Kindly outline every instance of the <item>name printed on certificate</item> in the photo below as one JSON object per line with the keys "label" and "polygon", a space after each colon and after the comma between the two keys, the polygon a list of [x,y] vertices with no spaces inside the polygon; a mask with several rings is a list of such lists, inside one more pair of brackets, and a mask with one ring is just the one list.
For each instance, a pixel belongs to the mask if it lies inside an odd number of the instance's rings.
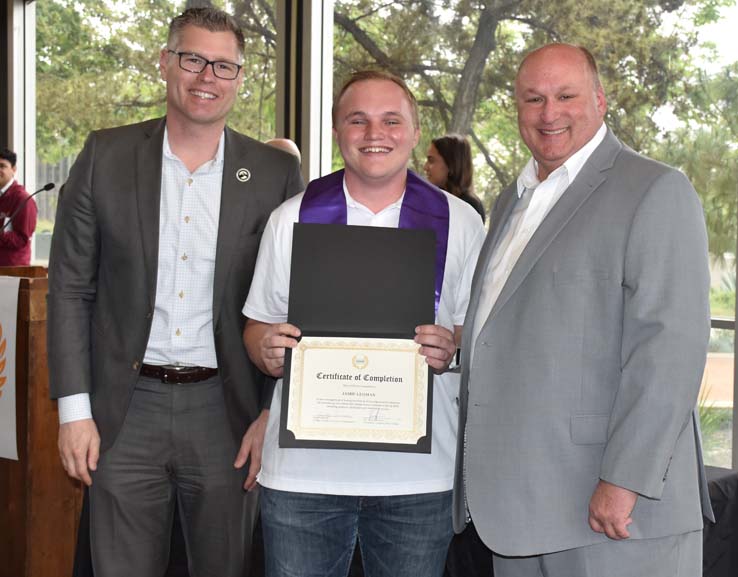
{"label": "name printed on certificate", "polygon": [[427,434],[428,394],[428,365],[418,351],[420,346],[411,339],[304,336],[292,353],[289,380],[289,395],[286,428],[293,433],[296,439],[372,443],[415,444]]}

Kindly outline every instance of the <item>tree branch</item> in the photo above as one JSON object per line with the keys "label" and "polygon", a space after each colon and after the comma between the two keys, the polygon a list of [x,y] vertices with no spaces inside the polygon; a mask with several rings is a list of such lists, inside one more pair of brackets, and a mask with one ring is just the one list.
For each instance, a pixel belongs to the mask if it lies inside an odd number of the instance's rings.
{"label": "tree branch", "polygon": [[386,53],[380,49],[378,45],[372,40],[366,32],[362,29],[352,20],[345,15],[337,11],[334,11],[334,21],[352,35],[356,41],[378,64],[385,68],[392,68],[392,62]]}
{"label": "tree branch", "polygon": [[469,134],[476,145],[482,153],[488,166],[490,166],[494,172],[499,182],[501,187],[507,185],[507,176],[492,158],[483,142],[479,138],[472,128],[469,133]]}

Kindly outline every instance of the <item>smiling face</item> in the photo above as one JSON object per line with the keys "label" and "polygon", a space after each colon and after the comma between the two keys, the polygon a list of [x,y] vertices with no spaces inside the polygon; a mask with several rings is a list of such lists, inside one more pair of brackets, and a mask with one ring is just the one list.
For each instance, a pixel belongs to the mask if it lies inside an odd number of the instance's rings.
{"label": "smiling face", "polygon": [[[181,124],[184,127],[191,125],[213,125],[224,126],[226,116],[234,105],[239,88],[243,80],[243,70],[239,71],[237,78],[233,80],[220,79],[213,74],[212,65],[208,64],[201,73],[191,73],[179,67],[179,57],[164,48],[160,56],[160,72],[167,85],[167,121]],[[229,31],[212,32],[200,27],[188,25],[176,36],[176,45],[167,47],[176,51],[196,54],[210,61],[226,61],[234,63],[241,63],[237,41],[233,33]]]}
{"label": "smiling face", "polygon": [[346,177],[371,186],[402,180],[403,186],[408,162],[412,151],[419,139],[419,130],[414,124],[412,106],[407,96],[400,86],[389,80],[372,79],[355,82],[348,87],[337,104],[333,132],[345,163]]}
{"label": "smiling face", "polygon": [[431,143],[427,152],[427,157],[424,166],[424,170],[427,180],[434,185],[445,190],[447,184],[449,169],[445,161],[436,148],[434,144]]}
{"label": "smiling face", "polygon": [[515,92],[518,114],[518,123],[521,136],[539,165],[539,178],[543,180],[586,144],[596,133],[602,124],[606,110],[606,99],[601,85],[597,82],[584,53],[576,47],[567,45],[553,45],[544,47],[530,54],[523,63],[516,79]]}

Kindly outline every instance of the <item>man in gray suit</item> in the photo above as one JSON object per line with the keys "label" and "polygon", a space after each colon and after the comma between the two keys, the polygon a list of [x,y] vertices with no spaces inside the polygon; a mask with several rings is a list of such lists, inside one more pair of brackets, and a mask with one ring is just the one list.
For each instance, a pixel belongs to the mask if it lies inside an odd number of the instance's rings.
{"label": "man in gray suit", "polygon": [[606,101],[593,56],[583,48],[554,43],[530,53],[520,66],[515,86],[520,133],[533,156],[516,183],[504,190],[497,202],[475,275],[463,339],[460,430],[455,487],[455,529],[461,531],[469,513],[482,540],[493,550],[496,577],[523,576],[572,577],[700,576],[702,515],[712,516],[705,486],[695,405],[705,361],[709,330],[707,243],[703,215],[695,192],[683,173],[639,155],[624,145],[604,126]]}
{"label": "man in gray suit", "polygon": [[[160,53],[160,72],[167,85],[166,118],[92,133],[71,172],[58,212],[50,259],[48,308],[51,396],[59,399],[60,421],[59,445],[62,462],[69,475],[90,485],[92,559],[96,577],[125,576],[160,577],[166,569],[174,506],[178,503],[192,575],[242,576],[255,510],[255,495],[242,490],[253,486],[260,463],[259,409],[270,400],[263,375],[250,363],[241,340],[245,320],[239,311],[248,293],[261,235],[271,210],[304,187],[295,157],[230,130],[225,124],[243,79],[244,38],[234,18],[213,8],[190,9],[171,21],[167,45]],[[241,468],[251,456],[249,470]]]}

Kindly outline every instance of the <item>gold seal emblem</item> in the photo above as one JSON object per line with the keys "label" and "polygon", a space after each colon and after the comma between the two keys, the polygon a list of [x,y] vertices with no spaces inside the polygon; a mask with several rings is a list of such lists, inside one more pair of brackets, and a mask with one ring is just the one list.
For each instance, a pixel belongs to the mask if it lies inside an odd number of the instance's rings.
{"label": "gold seal emblem", "polygon": [[352,358],[352,364],[355,368],[360,370],[365,369],[368,365],[369,360],[367,355],[360,353],[356,353]]}

